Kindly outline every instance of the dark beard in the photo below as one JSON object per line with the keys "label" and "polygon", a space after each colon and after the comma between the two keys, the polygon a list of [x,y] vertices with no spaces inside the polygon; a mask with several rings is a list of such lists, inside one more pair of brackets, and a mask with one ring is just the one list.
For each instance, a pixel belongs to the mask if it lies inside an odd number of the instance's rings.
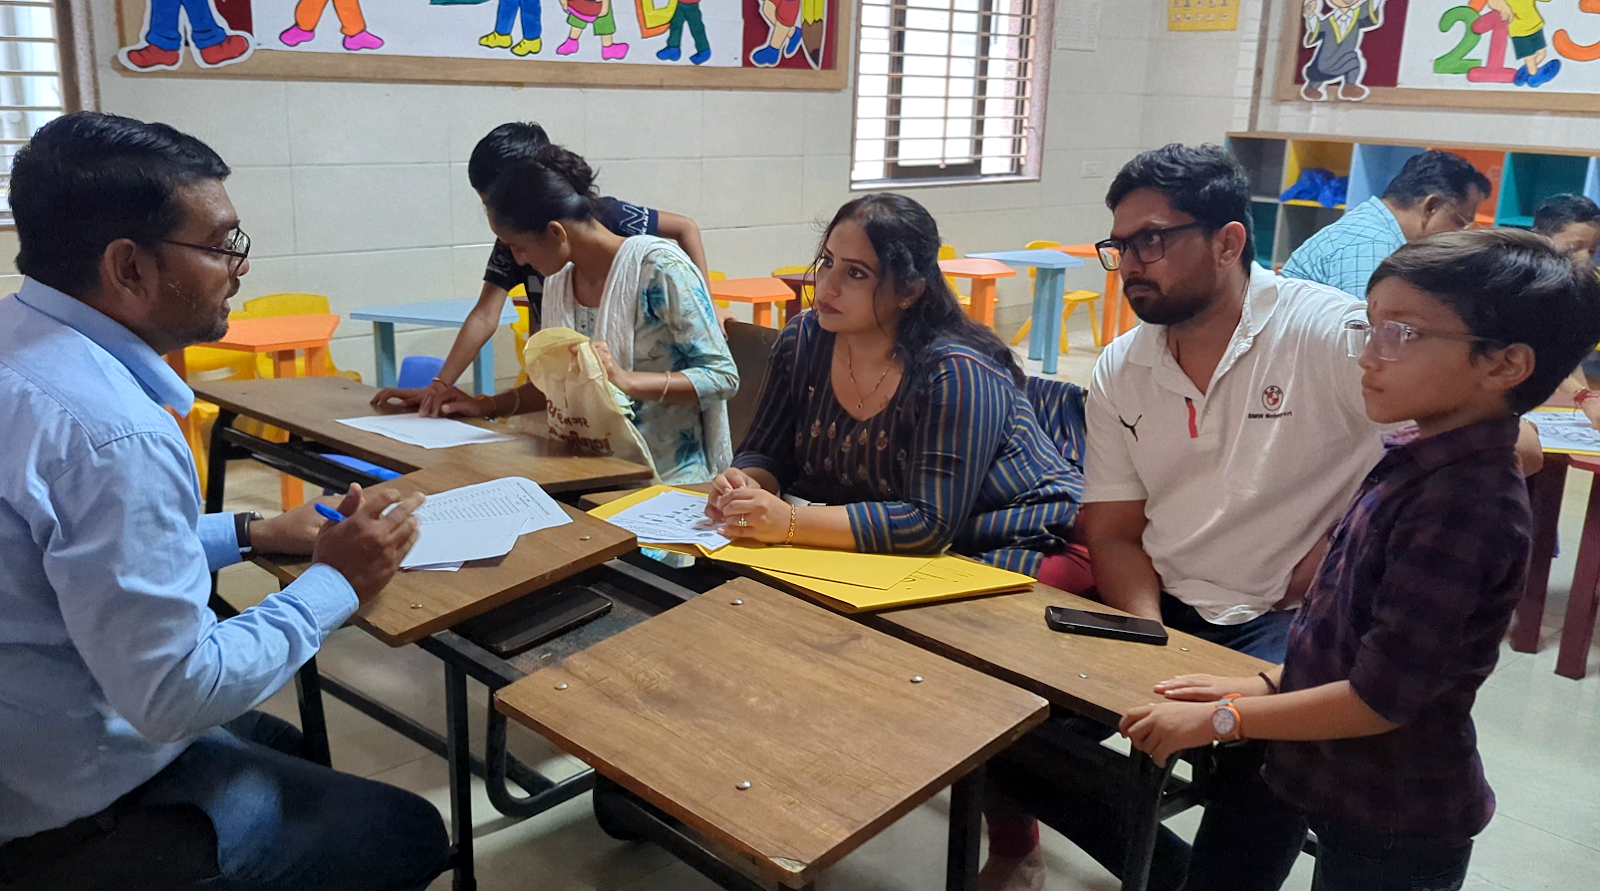
{"label": "dark beard", "polygon": [[[217,307],[201,295],[186,291],[173,281],[166,284],[171,306],[178,310],[180,322],[174,325],[173,338],[185,346],[213,342],[224,336],[230,326],[226,311],[219,313]],[[239,279],[233,279],[229,298],[236,295],[240,287]]]}
{"label": "dark beard", "polygon": [[[1215,282],[1199,283],[1198,287],[1174,294],[1164,292],[1151,282],[1137,278],[1124,285],[1126,299],[1138,318],[1144,323],[1168,326],[1180,325],[1201,315],[1210,307],[1214,299]],[[1136,285],[1144,289],[1144,293],[1136,297],[1128,293],[1126,289]]]}

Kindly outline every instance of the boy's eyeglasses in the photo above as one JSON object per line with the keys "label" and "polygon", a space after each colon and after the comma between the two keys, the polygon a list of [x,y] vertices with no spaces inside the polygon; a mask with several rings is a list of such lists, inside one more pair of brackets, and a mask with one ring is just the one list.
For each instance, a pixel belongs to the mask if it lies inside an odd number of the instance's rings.
{"label": "boy's eyeglasses", "polygon": [[1346,336],[1348,358],[1358,359],[1363,355],[1369,343],[1374,346],[1379,359],[1386,361],[1395,361],[1401,358],[1404,345],[1409,342],[1425,338],[1432,338],[1485,343],[1498,348],[1506,346],[1499,341],[1465,333],[1445,332],[1418,329],[1397,321],[1387,321],[1376,325],[1353,319],[1342,326]]}
{"label": "boy's eyeglasses", "polygon": [[226,237],[220,246],[211,246],[172,240],[163,240],[163,243],[229,256],[228,270],[230,275],[237,275],[248,256],[251,244],[250,238],[241,228],[235,227]]}
{"label": "boy's eyeglasses", "polygon": [[1203,223],[1197,221],[1182,225],[1141,230],[1125,238],[1109,238],[1094,244],[1102,267],[1108,271],[1120,270],[1122,254],[1131,252],[1141,264],[1151,264],[1164,259],[1167,237],[1173,234],[1201,227]]}

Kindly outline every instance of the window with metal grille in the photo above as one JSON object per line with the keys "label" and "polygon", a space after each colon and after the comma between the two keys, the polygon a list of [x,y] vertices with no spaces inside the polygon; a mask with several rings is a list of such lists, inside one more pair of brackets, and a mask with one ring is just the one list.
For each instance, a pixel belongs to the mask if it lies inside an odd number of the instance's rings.
{"label": "window with metal grille", "polygon": [[1031,118],[1035,110],[1038,43],[1035,0],[861,0],[852,181],[1002,177],[1024,175],[1030,156]]}
{"label": "window with metal grille", "polygon": [[64,108],[61,63],[55,6],[50,0],[0,0],[0,225],[10,225],[12,221],[9,206],[9,174],[13,156],[41,125],[62,114]]}

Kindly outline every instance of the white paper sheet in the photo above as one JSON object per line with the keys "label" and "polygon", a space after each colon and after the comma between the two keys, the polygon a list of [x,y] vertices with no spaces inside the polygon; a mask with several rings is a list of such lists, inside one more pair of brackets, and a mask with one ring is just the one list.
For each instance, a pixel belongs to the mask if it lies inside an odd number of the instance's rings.
{"label": "white paper sheet", "polygon": [[1101,15],[1102,0],[1056,0],[1056,14],[1054,34],[1054,47],[1059,50],[1097,52]]}
{"label": "white paper sheet", "polygon": [[1536,426],[1541,444],[1546,451],[1557,450],[1572,450],[1590,452],[1600,452],[1600,431],[1596,431],[1581,411],[1537,411],[1523,416]]}
{"label": "white paper sheet", "polygon": [[728,545],[731,541],[715,531],[715,525],[705,514],[707,500],[705,496],[672,491],[667,491],[607,518],[608,522],[633,532],[641,544],[700,544],[711,551]]}
{"label": "white paper sheet", "polygon": [[423,418],[417,415],[399,415],[337,419],[339,423],[426,449],[435,449],[510,440],[512,436],[487,430],[458,421],[445,418]]}
{"label": "white paper sheet", "polygon": [[458,488],[429,496],[415,513],[420,523],[420,538],[402,562],[402,569],[454,571],[466,562],[503,556],[513,548],[520,535],[572,523],[571,517],[533,481],[520,477],[508,477]]}

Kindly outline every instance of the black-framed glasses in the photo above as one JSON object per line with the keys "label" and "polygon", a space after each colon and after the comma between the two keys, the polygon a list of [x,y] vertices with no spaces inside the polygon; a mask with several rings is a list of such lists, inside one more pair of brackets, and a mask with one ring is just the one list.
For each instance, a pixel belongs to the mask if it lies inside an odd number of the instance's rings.
{"label": "black-framed glasses", "polygon": [[221,245],[207,245],[164,239],[162,243],[225,255],[229,257],[229,275],[237,275],[249,254],[251,243],[250,237],[240,228],[236,226],[228,234]]}
{"label": "black-framed glasses", "polygon": [[1397,361],[1401,356],[1405,344],[1419,339],[1434,338],[1488,344],[1496,348],[1502,348],[1506,344],[1492,339],[1464,333],[1435,331],[1416,328],[1393,320],[1374,325],[1366,321],[1352,320],[1344,324],[1347,346],[1347,355],[1353,359],[1359,359],[1364,353],[1369,344],[1373,345],[1379,359],[1386,361]]}
{"label": "black-framed glasses", "polygon": [[1141,230],[1125,238],[1109,238],[1094,244],[1104,270],[1113,271],[1120,269],[1122,255],[1126,252],[1132,253],[1141,264],[1152,264],[1164,258],[1168,236],[1181,232],[1202,227],[1204,223],[1198,221],[1176,226]]}

